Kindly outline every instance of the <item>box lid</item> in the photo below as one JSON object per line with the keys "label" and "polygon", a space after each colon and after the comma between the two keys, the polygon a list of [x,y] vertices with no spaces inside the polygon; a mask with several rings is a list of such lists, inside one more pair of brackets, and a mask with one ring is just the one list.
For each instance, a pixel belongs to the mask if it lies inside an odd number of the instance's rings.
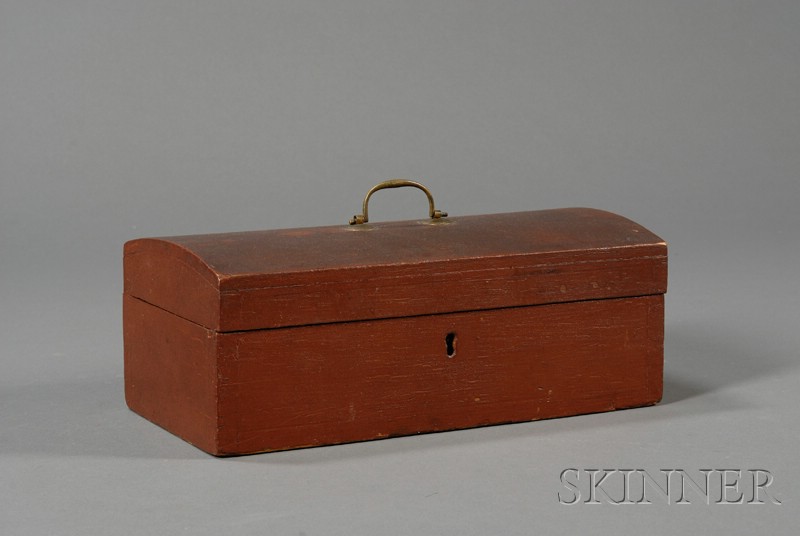
{"label": "box lid", "polygon": [[138,239],[124,244],[125,293],[215,331],[236,331],[442,313],[657,294],[667,291],[667,245],[662,239],[636,223],[609,212],[585,208],[562,209],[386,223]]}

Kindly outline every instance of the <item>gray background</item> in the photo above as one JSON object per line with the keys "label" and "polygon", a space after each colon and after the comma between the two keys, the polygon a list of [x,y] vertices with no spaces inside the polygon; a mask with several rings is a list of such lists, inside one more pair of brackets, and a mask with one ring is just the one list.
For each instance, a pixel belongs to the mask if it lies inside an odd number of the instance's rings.
{"label": "gray background", "polygon": [[[1,1],[0,8],[0,521],[3,534],[455,534],[791,532],[798,523],[798,409],[800,165],[800,2],[776,1],[327,2]],[[123,241],[137,237],[346,223],[370,185],[390,177],[420,178],[432,189],[441,207],[456,215],[588,205],[621,213],[655,231],[670,243],[670,289],[667,297],[665,400],[655,408],[223,460],[211,458],[128,411],[122,398],[121,257]],[[784,505],[561,506],[559,473],[565,468],[764,468],[776,477],[771,489]],[[399,190],[376,195],[370,211],[375,219],[413,219],[425,212],[420,192]]]}

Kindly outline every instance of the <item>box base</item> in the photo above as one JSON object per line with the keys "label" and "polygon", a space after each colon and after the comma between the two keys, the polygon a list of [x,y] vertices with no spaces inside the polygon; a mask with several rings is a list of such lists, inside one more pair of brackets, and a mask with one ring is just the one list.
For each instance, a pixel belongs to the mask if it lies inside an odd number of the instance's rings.
{"label": "box base", "polygon": [[558,417],[650,405],[662,399],[664,295],[642,296],[379,320],[224,333],[213,332],[130,296],[125,296],[125,348],[126,398],[131,409],[213,455],[238,455]]}

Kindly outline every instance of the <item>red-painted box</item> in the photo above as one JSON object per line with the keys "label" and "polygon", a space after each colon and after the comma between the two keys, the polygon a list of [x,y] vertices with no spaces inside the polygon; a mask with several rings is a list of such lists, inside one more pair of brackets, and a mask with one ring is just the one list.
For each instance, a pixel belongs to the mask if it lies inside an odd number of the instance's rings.
{"label": "red-painted box", "polygon": [[667,279],[667,246],[663,240],[631,220],[600,210],[575,208],[426,220],[132,240],[124,248],[124,332],[126,401],[134,411],[207,452],[220,456],[245,454],[541,419],[655,404],[662,396],[664,301]]}

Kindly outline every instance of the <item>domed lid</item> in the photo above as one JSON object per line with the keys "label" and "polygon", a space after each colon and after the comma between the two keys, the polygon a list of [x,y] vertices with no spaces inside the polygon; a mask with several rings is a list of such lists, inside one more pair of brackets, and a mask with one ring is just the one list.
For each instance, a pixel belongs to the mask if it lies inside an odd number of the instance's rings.
{"label": "domed lid", "polygon": [[667,280],[667,245],[662,239],[630,220],[608,212],[584,208],[550,210],[357,225],[138,239],[124,244],[125,293],[215,331],[236,331],[511,307],[665,293]]}

